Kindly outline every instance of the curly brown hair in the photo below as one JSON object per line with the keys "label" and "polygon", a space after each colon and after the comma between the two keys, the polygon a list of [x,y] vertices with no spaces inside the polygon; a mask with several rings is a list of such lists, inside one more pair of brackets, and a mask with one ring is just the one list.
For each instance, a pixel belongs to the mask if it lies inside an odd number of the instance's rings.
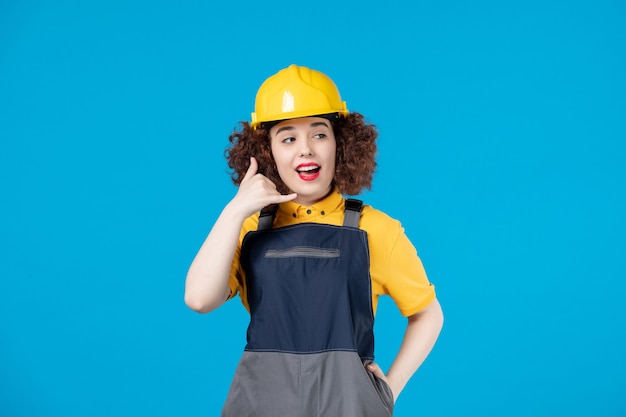
{"label": "curly brown hair", "polygon": [[[364,116],[354,111],[345,117],[339,117],[333,124],[333,130],[336,141],[336,163],[333,183],[343,195],[358,195],[364,189],[370,189],[375,169],[377,164],[375,159],[377,151],[376,141],[378,134],[375,125],[366,122]],[[229,168],[232,169],[231,178],[234,184],[238,186],[245,175],[250,163],[250,157],[255,157],[259,166],[258,172],[264,175],[276,185],[278,191],[284,194],[291,192],[280,178],[272,155],[269,134],[269,129],[253,129],[248,122],[240,122],[241,130],[234,130],[229,139],[231,145],[225,152]]]}

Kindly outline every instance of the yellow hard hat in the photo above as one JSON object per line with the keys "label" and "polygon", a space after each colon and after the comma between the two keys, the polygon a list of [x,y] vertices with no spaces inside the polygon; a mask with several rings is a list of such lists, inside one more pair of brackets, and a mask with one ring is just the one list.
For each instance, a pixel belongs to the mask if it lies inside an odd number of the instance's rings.
{"label": "yellow hard hat", "polygon": [[342,101],[337,87],[329,77],[318,71],[292,64],[287,68],[281,70],[264,81],[257,93],[255,103],[255,111],[251,115],[251,126],[255,129],[264,123],[296,118],[320,115],[337,114],[344,116],[349,113],[345,101]]}

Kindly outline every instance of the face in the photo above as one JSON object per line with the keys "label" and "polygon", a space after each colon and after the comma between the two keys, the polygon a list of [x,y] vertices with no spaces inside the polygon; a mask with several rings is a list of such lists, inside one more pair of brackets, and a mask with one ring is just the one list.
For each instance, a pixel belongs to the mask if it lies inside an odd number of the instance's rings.
{"label": "face", "polygon": [[307,117],[296,119],[286,120],[270,128],[271,149],[280,177],[290,190],[298,194],[294,201],[300,204],[310,206],[321,200],[331,192],[335,168],[336,144],[331,122],[324,118],[316,117]]}

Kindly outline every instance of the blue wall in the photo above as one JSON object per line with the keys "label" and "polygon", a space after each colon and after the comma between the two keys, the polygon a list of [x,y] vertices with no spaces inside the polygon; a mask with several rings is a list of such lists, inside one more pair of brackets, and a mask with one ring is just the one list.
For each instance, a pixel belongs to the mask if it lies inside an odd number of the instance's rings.
{"label": "blue wall", "polygon": [[[236,121],[248,119],[257,87],[268,76],[293,62],[321,70],[335,79],[350,109],[364,114],[380,129],[379,166],[373,189],[362,198],[400,220],[418,249],[446,313],[446,325],[436,348],[399,398],[395,416],[626,416],[626,302],[625,186],[626,174],[626,5],[620,1],[497,1],[313,2],[217,2],[144,2],[4,1],[0,8],[0,414],[7,417],[57,417],[217,415],[245,341],[246,312],[236,299],[208,316],[188,311],[182,300],[186,269],[222,207],[235,194],[222,153]],[[390,301],[384,300],[377,315],[377,355],[382,366],[388,367],[400,342],[404,322]]]}

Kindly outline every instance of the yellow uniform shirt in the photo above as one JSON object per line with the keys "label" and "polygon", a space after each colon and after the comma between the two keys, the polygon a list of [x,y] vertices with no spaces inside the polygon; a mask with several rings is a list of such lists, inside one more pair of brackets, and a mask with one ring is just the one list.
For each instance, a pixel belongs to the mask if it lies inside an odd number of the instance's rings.
{"label": "yellow uniform shirt", "polygon": [[[384,213],[364,204],[359,227],[367,232],[370,256],[370,273],[372,285],[372,305],[375,313],[379,295],[389,295],[404,316],[409,316],[418,312],[427,306],[435,297],[435,289],[428,279],[416,250],[405,234],[401,224]],[[343,225],[345,202],[343,196],[336,190],[327,197],[313,206],[303,206],[293,202],[280,204],[274,221],[275,228],[306,222]],[[231,297],[239,293],[244,306],[249,310],[244,274],[239,261],[241,243],[248,232],[258,230],[258,213],[245,219],[241,232],[239,244],[232,265],[229,283]]]}

